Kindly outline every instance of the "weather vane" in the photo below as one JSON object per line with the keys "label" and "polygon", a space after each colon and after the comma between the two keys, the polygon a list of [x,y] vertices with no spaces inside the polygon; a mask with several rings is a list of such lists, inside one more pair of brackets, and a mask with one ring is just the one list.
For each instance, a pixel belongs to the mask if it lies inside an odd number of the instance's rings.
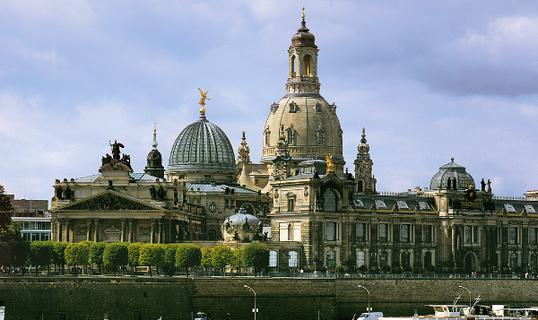
{"label": "weather vane", "polygon": [[208,90],[205,91],[199,88],[198,88],[200,95],[199,106],[200,104],[200,114],[203,116],[205,116],[206,109],[205,104],[206,104],[206,100],[210,100],[207,96]]}

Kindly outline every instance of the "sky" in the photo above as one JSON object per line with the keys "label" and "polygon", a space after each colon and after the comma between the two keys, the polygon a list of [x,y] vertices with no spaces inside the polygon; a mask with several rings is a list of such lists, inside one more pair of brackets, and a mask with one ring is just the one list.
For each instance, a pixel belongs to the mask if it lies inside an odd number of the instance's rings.
{"label": "sky", "polygon": [[284,96],[290,39],[300,25],[300,7],[305,6],[307,25],[314,34],[319,48],[318,69],[322,94],[329,103],[335,102],[344,134],[344,157],[351,172],[361,129],[365,126],[379,191],[403,191],[416,186],[426,187],[439,167],[454,157],[456,162],[466,167],[477,183],[483,178],[491,179],[494,194],[520,196],[526,191],[538,188],[538,6],[535,1],[335,1],[248,0],[202,1],[1,0],[0,8],[0,183],[18,198],[51,200],[53,180],[97,174],[102,154],[109,152],[109,140],[118,140],[126,146],[123,152],[130,154],[134,170],[142,173],[151,144],[153,125],[157,124],[159,147],[166,166],[174,139],[185,126],[198,119],[198,87],[210,90],[206,116],[226,132],[236,152],[243,130],[247,131],[253,161],[261,158],[262,133],[270,105]]}

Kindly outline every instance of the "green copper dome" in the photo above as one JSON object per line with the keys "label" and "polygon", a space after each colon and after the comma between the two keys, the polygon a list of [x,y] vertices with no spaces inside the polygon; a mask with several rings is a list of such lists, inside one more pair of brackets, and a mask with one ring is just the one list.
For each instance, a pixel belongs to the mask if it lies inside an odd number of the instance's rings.
{"label": "green copper dome", "polygon": [[438,172],[432,177],[430,184],[430,190],[437,190],[446,189],[448,186],[448,180],[449,178],[456,181],[456,190],[464,190],[470,187],[475,185],[473,177],[468,173],[464,167],[454,162],[454,158],[452,158],[450,162],[440,167]]}
{"label": "green copper dome", "polygon": [[169,161],[168,172],[173,173],[205,172],[209,173],[216,172],[228,174],[235,174],[236,170],[234,151],[228,138],[221,128],[207,120],[205,115],[201,115],[199,120],[187,126],[177,137],[171,151]]}

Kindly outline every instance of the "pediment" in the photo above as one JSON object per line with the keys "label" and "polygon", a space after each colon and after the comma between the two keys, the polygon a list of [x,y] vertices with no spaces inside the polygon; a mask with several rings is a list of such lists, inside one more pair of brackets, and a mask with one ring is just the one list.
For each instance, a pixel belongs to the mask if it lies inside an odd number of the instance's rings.
{"label": "pediment", "polygon": [[105,211],[128,210],[145,210],[143,211],[152,210],[163,210],[163,208],[146,203],[143,201],[121,193],[109,190],[103,193],[84,199],[75,202],[59,209],[60,210],[70,210]]}

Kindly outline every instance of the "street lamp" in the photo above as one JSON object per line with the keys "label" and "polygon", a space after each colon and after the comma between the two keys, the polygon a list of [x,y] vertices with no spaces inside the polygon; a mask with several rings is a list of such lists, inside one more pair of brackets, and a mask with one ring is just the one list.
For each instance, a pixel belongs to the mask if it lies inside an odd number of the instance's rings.
{"label": "street lamp", "polygon": [[467,291],[469,294],[469,314],[470,314],[472,302],[472,294],[471,290],[465,287],[460,285],[459,287],[458,285],[458,288],[467,290]]}
{"label": "street lamp", "polygon": [[256,291],[252,288],[247,285],[244,285],[244,287],[248,289],[253,293],[254,299],[254,309],[253,307],[252,311],[254,314],[254,320],[256,320],[257,313],[258,311],[256,301]]}
{"label": "street lamp", "polygon": [[372,310],[370,303],[370,291],[365,287],[361,285],[358,285],[358,288],[364,289],[367,293],[367,302],[368,300],[367,312],[371,312]]}

